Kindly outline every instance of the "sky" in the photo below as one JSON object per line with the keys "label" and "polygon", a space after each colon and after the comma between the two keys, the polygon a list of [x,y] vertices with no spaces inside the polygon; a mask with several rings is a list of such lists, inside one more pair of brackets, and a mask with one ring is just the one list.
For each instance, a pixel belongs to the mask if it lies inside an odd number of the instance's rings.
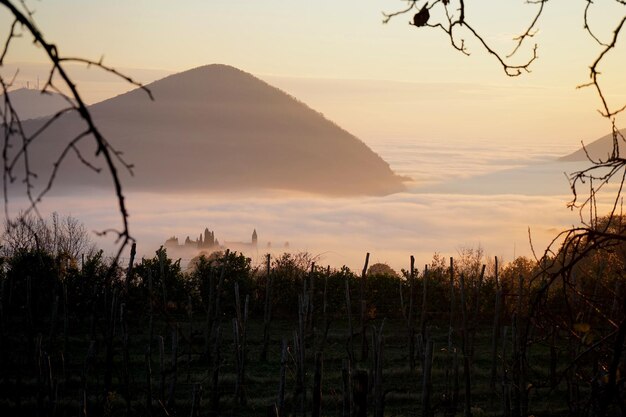
{"label": "sky", "polygon": [[[274,0],[247,2],[228,0],[187,0],[182,3],[169,0],[104,1],[64,0],[28,2],[41,29],[50,41],[56,43],[62,55],[88,57],[128,71],[146,83],[167,74],[211,63],[227,63],[266,79],[292,93],[358,135],[373,139],[383,136],[414,137],[416,123],[425,135],[444,140],[465,140],[468,135],[476,137],[486,124],[492,126],[490,139],[558,142],[592,140],[606,133],[607,124],[595,111],[600,103],[591,89],[576,90],[576,86],[588,81],[588,67],[601,49],[582,29],[585,1],[555,0],[548,2],[536,35],[520,53],[519,63],[529,56],[534,41],[539,44],[539,59],[532,65],[532,73],[513,78],[506,76],[498,63],[465,33],[470,57],[453,50],[443,32],[409,26],[410,14],[399,16],[384,26],[381,13],[405,8],[405,2],[393,0],[294,1]],[[537,7],[522,1],[481,0],[467,3],[467,18],[497,50],[505,54],[515,46],[511,39],[525,30]],[[608,98],[617,105],[626,102],[625,46],[621,45],[608,58],[603,70]],[[604,1],[591,8],[590,23],[602,39],[608,39],[625,6],[607,6],[614,2]],[[27,65],[44,61],[41,52],[26,38],[18,40],[10,52],[8,63],[19,63],[27,75]],[[128,89],[127,84],[108,82],[84,84],[82,91],[90,101],[98,101]],[[0,18],[5,28],[10,23],[5,12]]]}
{"label": "sky", "polygon": [[[534,191],[507,190],[504,180],[493,182],[503,170],[524,179],[538,170],[523,168],[576,150],[582,141],[588,143],[608,133],[609,125],[596,111],[600,104],[593,90],[575,88],[589,79],[589,66],[602,50],[583,29],[584,1],[549,0],[535,35],[520,52],[519,63],[529,56],[533,43],[539,44],[537,61],[532,64],[530,73],[508,78],[498,63],[464,32],[470,57],[455,51],[442,31],[409,26],[410,13],[382,24],[382,13],[405,8],[405,2],[393,0],[271,0],[257,1],[213,0],[97,0],[44,0],[27,2],[35,11],[34,18],[48,40],[56,44],[61,55],[99,59],[147,84],[169,74],[212,63],[229,64],[251,73],[291,94],[365,141],[401,174],[410,175],[429,187],[382,199],[330,200],[290,197],[277,202],[275,195],[253,200],[246,197],[217,199],[194,196],[181,208],[178,196],[138,195],[128,199],[137,236],[152,243],[150,249],[172,234],[192,235],[208,225],[226,239],[244,239],[255,226],[264,240],[293,242],[293,247],[327,253],[329,261],[357,267],[364,251],[373,248],[376,260],[387,261],[399,270],[409,253],[417,252],[423,259],[435,251],[451,254],[461,246],[483,245],[489,253],[511,260],[515,254],[529,254],[528,229],[534,230],[538,248],[546,245],[557,231],[576,222],[576,216],[564,208],[569,197],[561,168],[540,170],[551,173],[549,180],[533,179]],[[466,17],[497,51],[507,54],[514,46],[513,38],[525,30],[537,7],[524,1],[466,0]],[[14,42],[1,73],[12,74],[19,68],[15,86],[34,85],[46,76],[45,58],[26,36]],[[92,104],[131,89],[126,83],[91,69],[69,66],[83,96]],[[626,103],[626,42],[620,42],[601,68],[607,99],[618,107]],[[90,220],[97,231],[116,219],[109,196],[95,195],[88,201],[72,201],[73,214]],[[600,39],[608,39],[626,8],[607,1],[594,3],[589,18]],[[50,211],[68,205],[66,197],[49,200]],[[0,28],[8,29],[11,22],[5,10],[0,7]]]}

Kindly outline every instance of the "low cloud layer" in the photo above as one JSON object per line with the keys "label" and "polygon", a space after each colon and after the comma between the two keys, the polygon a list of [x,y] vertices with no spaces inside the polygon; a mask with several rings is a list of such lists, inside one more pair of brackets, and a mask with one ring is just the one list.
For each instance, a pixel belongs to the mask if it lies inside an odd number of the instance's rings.
{"label": "low cloud layer", "polygon": [[[560,147],[531,147],[520,145],[499,148],[487,142],[458,144],[417,141],[388,140],[372,144],[400,175],[410,175],[416,180],[408,192],[381,197],[325,198],[280,192],[198,195],[185,194],[127,193],[132,233],[137,240],[139,255],[149,256],[171,236],[196,238],[206,227],[214,231],[219,241],[248,241],[254,228],[259,234],[258,252],[248,254],[259,261],[267,250],[267,242],[271,242],[273,250],[280,251],[287,241],[292,251],[307,251],[320,256],[320,263],[359,269],[368,250],[374,262],[386,262],[396,269],[406,268],[410,254],[414,255],[419,265],[428,262],[435,251],[453,257],[460,248],[481,245],[488,254],[511,260],[515,256],[531,254],[528,231],[529,227],[535,249],[541,252],[558,231],[578,223],[578,216],[565,207],[571,197],[562,171],[572,169],[571,165],[551,163],[560,152]],[[101,230],[120,224],[113,195],[91,189],[76,189],[69,195],[47,197],[42,208],[43,212],[56,211],[78,217],[92,230]],[[110,252],[114,247],[111,238],[96,241]],[[529,186],[520,190],[519,183]]]}

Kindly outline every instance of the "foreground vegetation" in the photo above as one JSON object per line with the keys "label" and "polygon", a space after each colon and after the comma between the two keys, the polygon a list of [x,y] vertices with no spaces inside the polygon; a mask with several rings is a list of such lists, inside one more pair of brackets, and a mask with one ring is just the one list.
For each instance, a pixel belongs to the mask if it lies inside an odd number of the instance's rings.
{"label": "foreground vegetation", "polygon": [[57,218],[47,224],[33,222],[38,238],[29,240],[27,230],[10,230],[5,234],[0,282],[0,415],[191,415],[429,416],[434,415],[625,415],[624,358],[625,317],[624,254],[620,247],[592,253],[574,269],[561,272],[558,260],[545,258],[540,266],[522,257],[507,265],[484,261],[480,250],[464,250],[455,261],[435,255],[431,263],[418,271],[411,260],[399,275],[384,265],[365,265],[361,272],[317,266],[308,254],[286,254],[256,267],[243,254],[220,252],[197,257],[187,273],[161,248],[153,257],[119,265],[90,246],[79,223]]}

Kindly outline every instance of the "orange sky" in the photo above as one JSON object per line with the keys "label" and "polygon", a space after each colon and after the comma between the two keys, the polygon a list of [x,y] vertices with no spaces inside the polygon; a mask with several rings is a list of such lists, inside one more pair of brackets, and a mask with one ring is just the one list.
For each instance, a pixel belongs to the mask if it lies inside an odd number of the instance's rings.
{"label": "orange sky", "polygon": [[[175,72],[210,63],[226,63],[257,75],[290,92],[361,137],[373,139],[383,136],[414,137],[416,132],[434,139],[465,140],[480,137],[502,142],[528,140],[575,143],[592,140],[606,133],[607,124],[595,113],[599,103],[592,90],[576,90],[575,86],[588,80],[588,67],[600,49],[582,29],[583,2],[574,4],[569,0],[554,0],[548,3],[535,40],[540,45],[539,60],[532,66],[532,73],[513,79],[505,76],[498,63],[474,42],[467,40],[471,56],[466,57],[451,48],[443,32],[408,26],[409,15],[401,16],[383,26],[381,11],[394,11],[405,4],[396,1],[354,0],[236,2],[231,0],[187,1],[183,5],[165,0],[113,1],[44,0],[28,3],[34,8],[36,21],[50,41],[57,43],[61,54],[105,59],[106,63],[120,68],[155,69],[162,71],[138,73],[141,80],[151,81],[168,72]],[[481,1],[467,3],[467,18],[480,30],[496,49],[505,53],[513,47],[511,38],[522,31],[536,8],[523,2]],[[603,71],[608,98],[617,106],[626,101],[626,49],[622,42],[608,58]],[[604,5],[595,5],[590,15],[591,23],[603,39],[607,39],[626,8],[622,6],[608,7]],[[82,91],[94,102],[127,89],[122,83],[98,82],[83,76]],[[25,38],[17,41],[8,56],[8,63],[43,63],[42,53]],[[0,13],[1,20],[8,27],[7,15]],[[22,83],[28,79],[28,71],[23,71]],[[531,53],[527,49],[521,51],[523,57]]]}

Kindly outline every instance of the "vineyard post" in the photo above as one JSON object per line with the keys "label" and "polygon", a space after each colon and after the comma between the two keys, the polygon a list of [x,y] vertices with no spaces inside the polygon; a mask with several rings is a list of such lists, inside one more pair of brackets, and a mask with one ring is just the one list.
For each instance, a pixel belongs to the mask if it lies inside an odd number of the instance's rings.
{"label": "vineyard post", "polygon": [[453,357],[453,384],[451,401],[449,409],[452,416],[456,415],[458,407],[460,386],[459,369],[459,365],[458,350],[455,346]]}
{"label": "vineyard post", "polygon": [[[114,343],[115,325],[117,314],[117,292],[115,288],[112,293],[109,313],[107,316],[106,322],[105,349],[105,361],[104,384],[104,393],[103,400],[106,401],[109,392],[112,392],[113,359],[114,353]],[[105,295],[108,291],[108,284],[105,289]],[[105,303],[105,308],[109,305]]]}
{"label": "vineyard post", "polygon": [[[68,299],[68,294],[67,285],[65,280],[62,285],[63,297],[63,313],[64,317],[63,330],[64,343],[63,341],[63,350],[62,354],[65,362],[65,359],[67,357],[69,341],[69,322]],[[67,380],[67,374],[64,366],[64,379]]]}
{"label": "vineyard post", "polygon": [[170,367],[172,375],[170,381],[167,403],[168,408],[173,408],[175,401],[175,391],[177,382],[178,362],[177,363],[178,357],[178,322],[173,327],[171,331],[172,346],[171,357],[171,367]]}
{"label": "vineyard post", "polygon": [[88,400],[89,396],[88,383],[88,377],[92,362],[95,358],[96,340],[91,340],[85,359],[83,368],[81,376],[81,409],[83,417],[88,417]]}
{"label": "vineyard post", "polygon": [[243,309],[240,300],[239,284],[235,282],[235,300],[236,318],[233,319],[233,328],[235,351],[236,377],[234,399],[237,404],[246,405],[245,380],[246,352],[246,339],[248,312],[249,296],[246,294]]}
{"label": "vineyard post", "polygon": [[53,298],[51,315],[50,328],[48,339],[48,342],[51,349],[54,345],[56,340],[56,325],[58,318],[59,297],[55,290],[52,295]]}
{"label": "vineyard post", "polygon": [[311,417],[321,417],[322,399],[322,383],[323,361],[323,354],[319,351],[315,353],[315,365],[313,386],[312,399],[313,402],[312,407],[312,412]]}
{"label": "vineyard post", "polygon": [[159,349],[160,371],[160,379],[159,396],[159,400],[161,404],[165,404],[165,380],[166,376],[165,359],[165,342],[164,337],[160,335],[159,338]]}
{"label": "vineyard post", "polygon": [[342,378],[342,417],[351,417],[352,405],[352,399],[351,376],[351,364],[350,360],[342,359],[342,373],[341,371]]}
{"label": "vineyard post", "polygon": [[190,370],[191,364],[192,351],[193,339],[193,307],[191,295],[188,295],[187,311],[188,319],[188,329],[187,352],[187,362],[186,366],[187,370],[187,375],[186,382],[189,383],[191,378],[191,368]]}
{"label": "vineyard post", "polygon": [[323,333],[321,342],[318,351],[323,352],[325,348],[328,336],[329,326],[330,328],[330,322],[328,314],[327,290],[328,286],[328,281],[330,274],[330,266],[327,266],[327,268],[324,280],[323,299],[323,308],[322,306],[323,313]]}
{"label": "vineyard post", "polygon": [[462,323],[463,328],[462,331],[462,351],[463,357],[464,379],[465,394],[464,395],[464,417],[472,417],[471,408],[471,383],[470,362],[469,357],[470,353],[468,347],[468,333],[467,312],[466,297],[465,278],[463,272],[460,275],[460,295],[461,301]]}
{"label": "vineyard post", "polygon": [[299,295],[298,304],[298,328],[294,333],[294,351],[296,363],[296,381],[294,387],[294,393],[293,397],[294,405],[299,396],[300,402],[299,412],[304,417],[306,414],[306,386],[305,379],[306,375],[305,366],[306,349],[305,344],[305,334],[306,320],[308,308],[308,298],[305,292],[304,294]]}
{"label": "vineyard post", "polygon": [[348,330],[347,351],[350,363],[353,364],[354,362],[353,332],[352,317],[350,292],[349,277],[350,276],[346,275],[345,280],[345,292],[346,310],[348,321]]}
{"label": "vineyard post", "polygon": [[353,402],[353,417],[367,417],[368,395],[368,375],[367,371],[361,370],[356,370],[352,379],[352,388],[353,392],[352,396]]}
{"label": "vineyard post", "polygon": [[506,353],[507,337],[508,327],[504,326],[503,330],[502,341],[502,409],[503,407],[502,414],[505,417],[511,417],[511,399],[510,397],[511,393],[509,380],[508,375],[508,369],[506,361]]}
{"label": "vineyard post", "polygon": [[361,360],[366,362],[368,355],[368,343],[366,335],[367,317],[367,305],[365,295],[366,287],[367,271],[369,260],[370,254],[369,251],[366,255],[364,266],[362,272],[360,283],[360,304],[361,312],[360,310],[361,338]]}
{"label": "vineyard post", "polygon": [[150,268],[148,270],[148,302],[149,324],[149,329],[148,352],[150,363],[152,360],[152,346],[154,339],[154,305],[153,282],[152,272]]}
{"label": "vineyard post", "polygon": [[372,339],[373,359],[372,376],[374,411],[374,417],[384,417],[385,399],[385,394],[383,390],[383,369],[384,347],[384,343],[383,330],[385,322],[384,319],[378,330],[373,326]]}
{"label": "vineyard post", "polygon": [[211,368],[211,376],[210,380],[211,391],[210,404],[209,408],[211,412],[210,414],[215,416],[219,415],[220,396],[219,385],[219,375],[221,363],[221,353],[220,349],[221,333],[221,326],[219,325],[215,328],[215,332],[213,340],[213,348],[211,354],[211,359],[212,363]]}
{"label": "vineyard post", "polygon": [[314,338],[314,334],[315,326],[314,328],[315,320],[315,305],[314,301],[315,297],[315,277],[316,265],[314,261],[311,264],[309,276],[309,290],[307,315],[306,324],[307,324],[306,328],[307,334]]}
{"label": "vineyard post", "polygon": [[422,388],[422,417],[430,417],[432,414],[430,403],[432,384],[431,380],[433,359],[434,345],[433,340],[428,339],[426,343],[426,347],[424,357],[423,377]]}
{"label": "vineyard post", "polygon": [[473,361],[475,349],[475,340],[478,327],[480,308],[481,303],[480,294],[484,280],[486,265],[483,263],[477,284],[475,281],[472,305],[473,309],[473,313],[470,321],[469,336],[469,347],[470,361]]}
{"label": "vineyard post", "polygon": [[151,348],[149,345],[146,350],[145,356],[146,378],[146,408],[148,416],[153,416],[152,403],[152,380],[151,357]]}
{"label": "vineyard post", "polygon": [[260,360],[264,362],[267,361],[267,354],[270,336],[269,332],[270,328],[271,318],[272,292],[271,258],[269,252],[266,256],[266,278],[264,308],[263,331],[263,342],[260,356]]}
{"label": "vineyard post", "polygon": [[127,416],[131,414],[131,399],[130,376],[130,369],[129,336],[127,318],[126,303],[121,303],[120,310],[120,322],[122,333],[123,366],[123,370],[122,374],[124,386],[124,395],[126,403]]}
{"label": "vineyard post", "polygon": [[286,382],[287,364],[288,346],[287,339],[283,338],[282,341],[281,357],[280,362],[279,385],[275,407],[276,413],[278,417],[283,417],[285,409],[285,394]]}
{"label": "vineyard post", "polygon": [[131,248],[129,264],[126,272],[125,283],[124,290],[125,288],[125,292],[126,296],[129,293],[130,285],[132,278],[133,269],[135,256],[136,254],[136,244],[137,243],[133,242]]}
{"label": "vineyard post", "polygon": [[502,290],[499,283],[498,275],[499,271],[498,264],[498,258],[496,255],[495,260],[495,269],[494,273],[495,287],[495,301],[492,334],[491,359],[490,386],[490,390],[495,393],[497,376],[497,369],[498,341],[500,333]]}
{"label": "vineyard post", "polygon": [[202,385],[200,384],[194,383],[193,385],[192,392],[191,409],[190,413],[190,417],[198,417],[199,411],[198,409],[201,402],[202,392]]}
{"label": "vineyard post", "polygon": [[413,255],[410,255],[410,262],[409,285],[409,301],[408,312],[405,317],[407,326],[409,354],[409,368],[412,373],[415,368],[415,326],[413,314],[414,299],[415,297],[415,265],[414,267],[415,260]]}
{"label": "vineyard post", "polygon": [[454,371],[451,367],[451,362],[450,357],[453,353],[454,316],[455,295],[454,286],[454,262],[452,257],[450,257],[449,277],[450,295],[449,323],[448,334],[448,341],[446,354],[447,356],[445,371],[446,379],[446,398],[450,399],[452,396],[452,386],[451,375]]}
{"label": "vineyard post", "polygon": [[[210,353],[211,351],[212,324],[213,316],[212,316],[214,305],[215,281],[215,275],[214,270],[210,265],[208,268],[208,295],[206,300],[203,299],[205,305],[206,313],[204,329],[204,355],[207,360],[207,363],[211,363]],[[201,280],[206,281],[207,277],[202,275]]]}
{"label": "vineyard post", "polygon": [[422,341],[425,341],[427,338],[426,330],[427,320],[427,315],[428,285],[429,273],[428,269],[428,265],[424,265],[424,272],[422,276],[422,301],[420,319],[420,328]]}

